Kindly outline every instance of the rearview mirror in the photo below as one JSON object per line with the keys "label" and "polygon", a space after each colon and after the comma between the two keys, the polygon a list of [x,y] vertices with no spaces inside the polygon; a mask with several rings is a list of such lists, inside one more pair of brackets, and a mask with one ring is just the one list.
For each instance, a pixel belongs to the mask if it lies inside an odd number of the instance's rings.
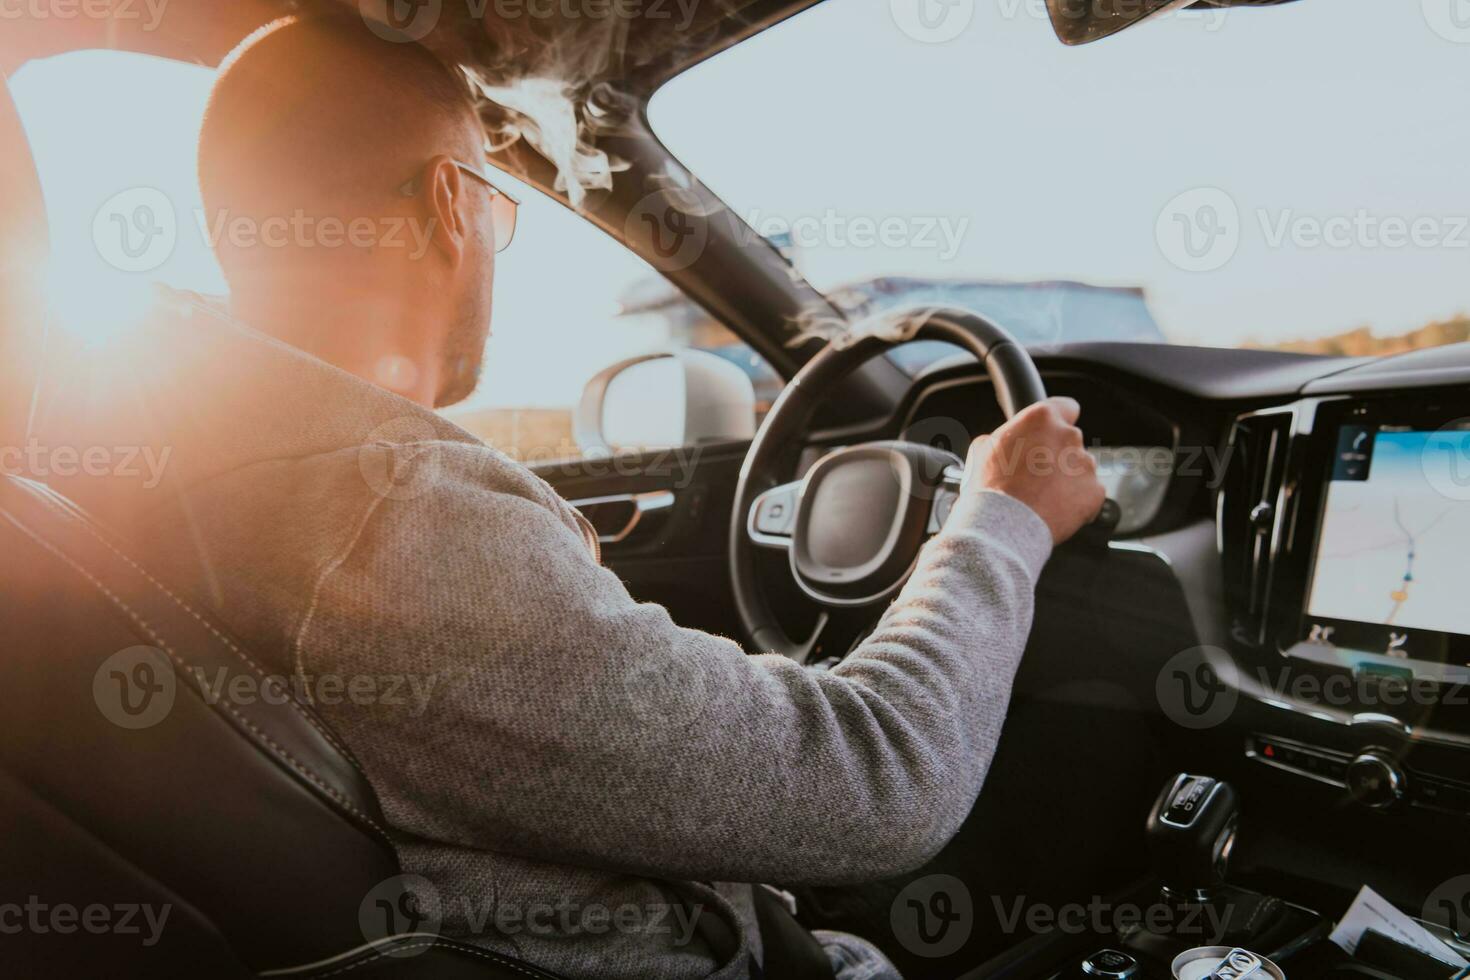
{"label": "rearview mirror", "polygon": [[663,449],[754,438],[757,402],[750,377],[736,365],[716,355],[698,350],[681,350],[675,352],[647,355],[619,362],[596,375],[586,386],[574,416],[574,436],[579,446],[587,455],[608,455],[615,452]]}
{"label": "rearview mirror", "polygon": [[1079,45],[1102,39],[1150,18],[1190,4],[1195,0],[1047,0],[1048,12],[1058,38],[1066,45]]}

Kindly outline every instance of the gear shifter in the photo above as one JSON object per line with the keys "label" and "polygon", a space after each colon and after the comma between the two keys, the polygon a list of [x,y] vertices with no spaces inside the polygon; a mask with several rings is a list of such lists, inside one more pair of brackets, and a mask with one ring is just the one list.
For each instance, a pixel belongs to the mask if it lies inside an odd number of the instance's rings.
{"label": "gear shifter", "polygon": [[1096,977],[1168,976],[1170,971],[1145,972],[1142,964],[1165,965],[1186,951],[1212,947],[1258,950],[1265,956],[1276,957],[1325,931],[1322,917],[1308,909],[1224,881],[1239,822],[1239,800],[1233,787],[1210,776],[1178,774],[1167,782],[1147,818],[1146,836],[1156,877],[1162,881],[1162,903],[1176,914],[1154,921],[1120,924],[1108,945],[1073,963],[1070,972],[1057,973],[1051,980],[1084,980]]}
{"label": "gear shifter", "polygon": [[1148,817],[1146,832],[1156,874],[1163,881],[1163,893],[1166,900],[1193,904],[1209,902],[1224,880],[1226,868],[1234,842],[1239,813],[1236,793],[1228,783],[1206,776],[1179,774],[1165,786]]}

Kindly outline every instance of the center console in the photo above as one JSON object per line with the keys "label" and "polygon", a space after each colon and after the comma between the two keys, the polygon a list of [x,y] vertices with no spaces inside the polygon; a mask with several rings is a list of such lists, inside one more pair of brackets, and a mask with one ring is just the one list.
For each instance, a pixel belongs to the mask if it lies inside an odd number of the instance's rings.
{"label": "center console", "polygon": [[[1231,785],[1208,775],[1178,774],[1166,783],[1147,818],[1146,830],[1154,867],[1148,880],[1100,904],[1112,906],[1111,929],[1089,931],[1060,928],[1038,936],[970,974],[964,980],[1007,977],[1052,980],[1279,980],[1291,978],[1347,977],[1386,980],[1449,980],[1457,969],[1424,953],[1368,928],[1350,955],[1328,938],[1346,908],[1328,909],[1326,915],[1284,898],[1237,886],[1227,878],[1239,828],[1239,803]],[[1434,934],[1450,955],[1470,951],[1442,929]]]}
{"label": "center console", "polygon": [[1470,473],[1470,399],[1462,393],[1417,393],[1411,397],[1320,397],[1245,415],[1234,425],[1218,516],[1231,649],[1216,673],[1241,694],[1290,719],[1249,735],[1243,752],[1256,762],[1340,789],[1372,808],[1414,807],[1470,816]]}
{"label": "center console", "polygon": [[1283,900],[1228,884],[1226,877],[1239,826],[1239,803],[1231,785],[1207,775],[1180,774],[1166,783],[1147,818],[1146,832],[1153,863],[1152,883],[1142,889],[1147,911],[1137,923],[1118,927],[1114,943],[1087,953],[1050,975],[1054,980],[1081,980],[1098,977],[1169,980],[1179,971],[1202,978],[1214,975],[1215,968],[1230,969],[1233,953],[1235,976],[1264,980],[1272,976],[1267,964],[1283,962],[1324,935],[1326,925],[1318,913]]}
{"label": "center console", "polygon": [[1112,909],[1134,910],[1074,937],[1057,928],[1031,937],[971,976],[1057,979],[1230,976],[1251,961],[1264,976],[1309,977],[1448,978],[1456,972],[1438,961],[1414,963],[1400,943],[1363,940],[1350,954],[1328,938],[1365,886],[1394,913],[1465,956],[1470,932],[1462,843],[1470,826],[1470,391],[1462,388],[1364,395],[1323,391],[1295,402],[1242,414],[1231,427],[1217,499],[1218,559],[1163,535],[1154,540],[1186,584],[1196,649],[1164,653],[1150,682],[1163,716],[1162,740],[1178,764],[1227,777],[1179,776],[1166,785],[1148,821],[1151,873],[1109,897]]}

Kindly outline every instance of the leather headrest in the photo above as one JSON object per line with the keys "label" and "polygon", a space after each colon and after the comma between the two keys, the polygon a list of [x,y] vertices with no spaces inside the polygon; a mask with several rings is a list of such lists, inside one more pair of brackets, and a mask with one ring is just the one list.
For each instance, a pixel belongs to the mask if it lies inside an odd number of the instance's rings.
{"label": "leather headrest", "polygon": [[44,305],[46,264],[49,257],[49,240],[45,208],[35,163],[8,85],[0,86],[0,447],[23,445],[45,337]]}

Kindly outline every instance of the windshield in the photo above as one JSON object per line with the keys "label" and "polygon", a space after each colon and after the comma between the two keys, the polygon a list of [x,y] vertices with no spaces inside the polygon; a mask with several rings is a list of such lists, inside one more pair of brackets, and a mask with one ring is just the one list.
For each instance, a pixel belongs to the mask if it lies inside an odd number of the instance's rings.
{"label": "windshield", "polygon": [[672,80],[656,97],[649,115],[662,140],[756,231],[780,240],[808,281],[857,313],[896,303],[949,301],[992,314],[1031,343],[1095,339],[1149,339],[1214,346],[1277,346],[1322,352],[1379,353],[1467,339],[1470,290],[1470,135],[1458,97],[1470,75],[1470,26],[1450,17],[1452,3],[1308,2],[1267,9],[1180,11],[1093,45],[1067,49],[1056,40],[1040,0],[829,0]]}

